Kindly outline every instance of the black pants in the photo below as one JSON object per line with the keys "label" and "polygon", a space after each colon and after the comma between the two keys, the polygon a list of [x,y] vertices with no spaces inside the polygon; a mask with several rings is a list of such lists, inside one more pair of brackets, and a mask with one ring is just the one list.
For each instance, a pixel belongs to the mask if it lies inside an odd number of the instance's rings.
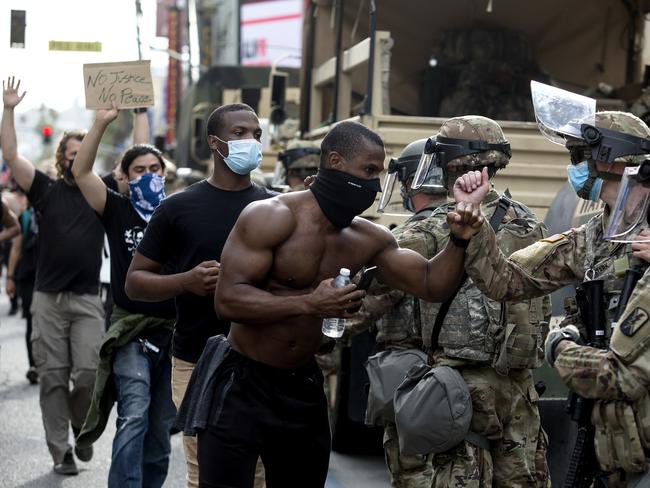
{"label": "black pants", "polygon": [[25,280],[20,280],[16,283],[17,291],[16,296],[20,296],[22,307],[22,315],[26,320],[26,341],[29,365],[31,367],[35,366],[32,351],[31,332],[32,334],[32,321],[31,306],[34,287],[34,281],[29,279]]}
{"label": "black pants", "polygon": [[261,457],[265,470],[267,488],[320,488],[324,486],[329,465],[330,435],[326,401],[322,385],[323,377],[314,359],[300,369],[282,370],[249,359],[231,349],[218,369],[217,384],[208,428],[197,433],[200,488],[249,488],[253,486],[256,460]]}

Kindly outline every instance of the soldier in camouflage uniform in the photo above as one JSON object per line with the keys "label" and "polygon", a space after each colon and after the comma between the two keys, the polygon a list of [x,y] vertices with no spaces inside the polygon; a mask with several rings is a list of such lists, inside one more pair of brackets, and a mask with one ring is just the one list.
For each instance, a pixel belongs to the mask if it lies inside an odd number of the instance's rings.
{"label": "soldier in camouflage uniform", "polygon": [[[542,429],[537,404],[538,397],[534,387],[530,369],[539,367],[543,360],[543,342],[550,314],[549,298],[493,301],[483,296],[469,277],[455,297],[443,322],[436,350],[431,352],[431,334],[441,304],[422,304],[421,337],[435,364],[446,364],[457,368],[467,383],[472,398],[473,412],[470,431],[484,439],[481,446],[467,440],[448,452],[437,454],[433,458],[434,475],[432,487],[501,487],[522,486],[529,487],[550,486],[546,456],[546,436]],[[465,147],[466,154],[442,163],[447,188],[452,189],[457,177],[468,171],[485,168],[490,177],[509,163],[510,151],[502,131],[497,123],[484,117],[468,116],[449,119],[441,127],[436,143],[439,151],[451,154],[451,148]],[[545,236],[546,228],[527,207],[510,199],[510,205],[500,223],[496,241],[502,252],[507,255]],[[442,216],[454,206],[449,204],[440,208],[421,227],[431,232],[432,254],[445,247],[449,232]],[[487,220],[495,213],[501,197],[492,187],[481,201],[481,209]],[[484,149],[472,152],[469,148]]]}
{"label": "soldier in camouflage uniform", "polygon": [[[507,257],[500,251],[494,232],[487,224],[472,238],[466,251],[466,271],[480,290],[493,300],[521,300],[550,293],[568,284],[576,284],[593,279],[603,279],[605,283],[608,334],[626,270],[630,267],[631,252],[630,245],[604,240],[605,226],[616,199],[619,183],[616,179],[627,165],[638,165],[646,156],[622,155],[610,162],[596,161],[590,148],[584,141],[568,138],[567,145],[571,152],[573,165],[586,160],[589,165],[589,175],[582,185],[573,185],[582,198],[600,198],[606,205],[604,211],[579,228],[541,240]],[[633,340],[618,333],[618,329],[611,342],[612,351],[607,353],[567,343],[559,345],[556,367],[569,386],[585,396],[604,400],[597,403],[592,419],[597,428],[596,449],[601,468],[606,471],[621,469],[631,472],[643,470],[650,445],[650,417],[648,352],[642,350],[649,336],[647,329]],[[634,115],[620,112],[600,112],[595,114],[595,126],[642,138],[650,138],[650,129]],[[638,310],[630,305],[627,313],[637,318],[626,319],[641,323],[648,306],[646,276],[636,296]],[[609,481],[611,486],[626,486],[616,471]],[[471,192],[463,196],[457,195],[462,201],[472,201]],[[557,336],[553,331],[549,343]],[[481,192],[486,191],[484,181]]]}
{"label": "soldier in camouflage uniform", "polygon": [[[442,184],[442,178],[438,177],[431,186],[417,190],[411,190],[411,184],[427,140],[423,139],[412,142],[406,146],[398,159],[391,161],[388,171],[394,174],[399,183],[403,209],[414,214],[404,223],[392,230],[400,246],[417,251],[427,259],[436,255],[427,247],[428,234],[412,233],[408,232],[433,213],[435,209],[447,201],[446,191]],[[353,330],[376,322],[378,349],[423,348],[419,327],[419,320],[414,313],[415,298],[398,290],[393,290],[378,285],[366,299],[362,310],[355,319],[350,320],[346,326]],[[399,453],[399,443],[395,424],[388,422],[384,425],[384,437],[383,441],[386,463],[391,476],[391,487],[396,488],[430,488],[433,474],[430,456],[404,455]],[[392,194],[392,185],[385,183],[382,192],[382,197]],[[405,234],[409,235],[409,239],[403,240]]]}
{"label": "soldier in camouflage uniform", "polygon": [[294,141],[288,145],[287,149],[279,154],[272,183],[272,187],[279,191],[297,191],[305,189],[304,182],[305,178],[315,175],[317,173],[320,162],[320,146],[311,141]]}
{"label": "soldier in camouflage uniform", "polygon": [[[457,367],[465,379],[471,392],[474,411],[471,427],[473,432],[486,439],[487,450],[467,441],[449,451],[433,456],[433,477],[426,457],[399,455],[397,434],[394,424],[386,426],[385,435],[386,458],[393,477],[393,487],[420,487],[549,486],[546,458],[546,438],[541,426],[530,369],[541,364],[543,357],[542,346],[545,327],[550,311],[549,300],[538,299],[506,303],[499,303],[485,298],[468,279],[455,298],[443,323],[437,350],[431,351],[431,335],[440,307],[394,291],[384,295],[367,297],[364,305],[366,314],[378,314],[389,305],[395,305],[377,324],[377,340],[384,348],[419,347],[428,352],[433,363]],[[480,148],[443,164],[445,187],[451,190],[456,177],[469,170],[486,167],[491,175],[508,164],[510,152],[501,128],[493,120],[477,116],[450,118],[441,128],[435,143],[457,143]],[[395,231],[401,246],[413,249],[429,258],[446,246],[449,232],[445,217],[453,204],[440,205],[426,220],[414,219]],[[522,248],[544,236],[545,228],[527,207],[512,201],[499,228],[499,245],[506,254]],[[481,202],[482,211],[488,216],[494,213],[501,196],[492,189]]]}

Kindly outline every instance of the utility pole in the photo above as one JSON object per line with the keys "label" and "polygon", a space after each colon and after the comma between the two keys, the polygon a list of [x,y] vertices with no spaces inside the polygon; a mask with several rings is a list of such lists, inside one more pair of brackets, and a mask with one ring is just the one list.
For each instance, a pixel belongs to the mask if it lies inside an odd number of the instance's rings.
{"label": "utility pole", "polygon": [[142,16],[141,0],[135,0],[136,14],[136,36],[138,51],[138,60],[142,60],[141,36],[140,33],[140,23]]}

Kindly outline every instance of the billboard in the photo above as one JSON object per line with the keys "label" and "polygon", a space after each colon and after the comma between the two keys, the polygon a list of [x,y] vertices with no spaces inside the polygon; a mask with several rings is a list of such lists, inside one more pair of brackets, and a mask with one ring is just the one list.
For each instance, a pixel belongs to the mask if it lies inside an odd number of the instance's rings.
{"label": "billboard", "polygon": [[300,57],[302,41],[302,20],[304,0],[269,0],[242,4],[240,15],[241,49],[241,64],[247,66],[269,66],[275,63],[279,66],[292,67],[300,67]]}

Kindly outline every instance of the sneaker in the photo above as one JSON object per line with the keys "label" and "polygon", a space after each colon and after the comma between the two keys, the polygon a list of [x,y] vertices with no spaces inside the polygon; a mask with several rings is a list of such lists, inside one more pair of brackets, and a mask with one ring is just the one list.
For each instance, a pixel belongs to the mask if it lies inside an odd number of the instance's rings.
{"label": "sneaker", "polygon": [[33,385],[38,383],[38,371],[37,373],[35,366],[34,368],[33,366],[29,368],[27,373],[26,374],[26,378],[28,379],[29,383]]}
{"label": "sneaker", "polygon": [[71,450],[68,450],[65,454],[62,462],[54,465],[53,469],[55,473],[62,475],[78,475],[78,470]]}
{"label": "sneaker", "polygon": [[75,445],[74,452],[77,457],[79,460],[84,462],[88,462],[92,459],[93,455],[93,449],[92,445],[85,448],[80,448],[79,446]]}
{"label": "sneaker", "polygon": [[75,440],[75,445],[74,452],[77,457],[80,461],[87,462],[91,460],[93,456],[93,449],[92,445],[84,448],[80,447],[76,444],[76,440],[80,433],[81,429],[76,427],[72,426],[72,428]]}

